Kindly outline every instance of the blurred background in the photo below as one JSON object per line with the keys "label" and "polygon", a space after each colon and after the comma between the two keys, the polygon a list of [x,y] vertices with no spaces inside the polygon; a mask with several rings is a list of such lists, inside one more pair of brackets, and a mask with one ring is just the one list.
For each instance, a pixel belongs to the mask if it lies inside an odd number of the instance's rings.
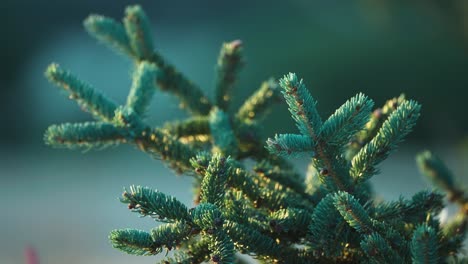
{"label": "blurred background", "polygon": [[[266,79],[294,72],[304,79],[311,93],[319,102],[318,108],[324,119],[356,92],[364,92],[380,106],[388,99],[403,93],[423,104],[422,118],[404,145],[381,166],[382,173],[373,179],[376,190],[383,199],[396,199],[400,194],[407,197],[429,186],[418,174],[413,155],[426,148],[436,151],[450,166],[463,184],[468,183],[468,19],[468,2],[461,0],[392,1],[387,0],[331,1],[206,1],[66,1],[2,0],[0,86],[3,92],[0,99],[0,192],[4,195],[3,210],[0,214],[0,263],[24,263],[23,252],[28,245],[36,248],[42,263],[155,263],[154,257],[135,257],[124,255],[110,247],[106,236],[111,229],[128,227],[148,229],[155,225],[150,219],[139,219],[117,201],[123,187],[132,184],[146,185],[176,196],[190,206],[192,202],[190,177],[176,176],[162,164],[127,146],[83,153],[76,151],[50,149],[43,144],[42,135],[49,124],[92,120],[45,79],[42,74],[49,63],[57,62],[117,101],[124,102],[130,85],[131,62],[107,49],[88,36],[82,27],[82,21],[89,13],[98,13],[120,20],[126,5],[140,3],[152,21],[156,48],[169,60],[212,96],[214,68],[221,42],[242,39],[247,62],[235,91],[234,109]],[[150,111],[150,123],[155,125],[186,116],[173,97],[157,92]],[[275,108],[265,123],[265,137],[296,130],[284,104]],[[300,170],[305,171],[306,159],[294,161]]]}

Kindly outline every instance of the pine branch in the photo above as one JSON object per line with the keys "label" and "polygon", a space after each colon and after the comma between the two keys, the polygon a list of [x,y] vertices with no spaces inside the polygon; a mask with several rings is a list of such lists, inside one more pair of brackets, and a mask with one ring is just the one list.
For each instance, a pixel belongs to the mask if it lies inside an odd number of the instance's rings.
{"label": "pine branch", "polygon": [[414,232],[411,243],[411,247],[412,259],[413,263],[418,264],[434,264],[439,263],[438,248],[438,238],[435,230],[431,227],[424,224],[419,226],[418,226]]}
{"label": "pine branch", "polygon": [[441,211],[444,205],[443,202],[443,195],[437,193],[426,191],[420,191],[413,196],[411,200],[406,200],[401,197],[398,201],[382,203],[375,206],[373,218],[380,221],[393,222],[391,221],[416,224],[426,220],[428,212],[436,216]]}
{"label": "pine branch", "polygon": [[310,137],[302,135],[292,134],[276,134],[274,139],[268,138],[266,147],[270,153],[281,156],[286,157],[290,157],[299,156],[305,153],[312,158],[315,154],[314,150],[315,148],[315,144]]}
{"label": "pine branch", "polygon": [[312,219],[310,213],[304,210],[293,208],[289,208],[285,209],[281,209],[272,213],[269,218],[269,223],[274,232],[279,233],[286,233],[297,241],[299,238],[304,237],[307,233],[307,227],[312,223]]}
{"label": "pine branch", "polygon": [[330,145],[336,146],[341,148],[347,143],[354,134],[363,129],[364,125],[368,122],[370,116],[370,112],[373,106],[373,101],[369,99],[364,94],[360,93],[350,99],[338,109],[323,124],[320,132],[320,136],[323,141]]}
{"label": "pine branch", "polygon": [[231,93],[236,80],[237,80],[238,76],[237,76],[243,64],[244,64],[242,56],[242,43],[239,39],[231,42],[225,43],[222,45],[218,60],[216,67],[215,99],[217,107],[224,111],[228,111],[229,107],[229,103],[231,99]]}
{"label": "pine branch", "polygon": [[312,218],[311,223],[308,228],[309,233],[308,240],[312,249],[317,253],[315,254],[319,256],[323,255],[332,258],[341,256],[343,252],[343,246],[334,242],[339,241],[346,241],[347,239],[344,232],[346,223],[334,205],[334,198],[332,193],[329,193],[319,202],[315,208],[311,217]]}
{"label": "pine branch", "polygon": [[180,138],[190,136],[199,135],[210,134],[210,129],[209,118],[205,116],[196,116],[180,121],[174,121],[168,122],[164,124],[163,129],[167,131],[171,135],[177,138]]}
{"label": "pine branch", "polygon": [[344,192],[337,192],[333,197],[333,202],[336,208],[348,224],[359,232],[365,234],[369,234],[374,231],[371,219],[368,214],[365,210],[353,196],[348,193]]}
{"label": "pine branch", "polygon": [[279,82],[284,91],[282,92],[289,107],[289,110],[293,118],[296,122],[296,125],[302,134],[311,138],[316,141],[322,125],[321,119],[315,107],[317,103],[313,97],[310,94],[302,80],[299,80],[297,76],[293,73],[284,76]]}
{"label": "pine branch", "polygon": [[44,140],[46,144],[54,147],[75,149],[76,148],[82,148],[86,149],[108,147],[106,146],[117,145],[121,143],[125,143],[129,138],[128,132],[124,129],[116,127],[112,124],[99,122],[88,122],[84,123],[77,123],[75,124],[67,123],[59,125],[52,125],[45,131]]}
{"label": "pine branch", "polygon": [[284,168],[284,166],[275,165],[270,162],[272,161],[267,160],[263,160],[258,162],[253,168],[256,173],[263,177],[265,177],[278,182],[287,187],[290,188],[300,194],[308,195],[305,190],[304,178],[300,175],[293,169]]}
{"label": "pine branch", "polygon": [[238,152],[238,147],[237,140],[229,120],[229,116],[223,111],[215,107],[210,113],[209,122],[210,127],[210,131],[213,141],[214,148],[212,152],[218,152],[224,155],[229,155],[236,156]]}
{"label": "pine branch", "polygon": [[[425,191],[418,193],[408,200],[401,198],[394,202],[377,203],[366,180],[378,172],[377,167],[413,127],[419,115],[420,106],[415,101],[405,101],[403,96],[391,100],[371,115],[372,101],[360,93],[346,102],[323,123],[316,109],[316,102],[300,79],[291,73],[279,81],[284,96],[300,134],[282,134],[268,140],[266,149],[262,145],[260,120],[279,94],[278,85],[270,79],[232,117],[228,112],[232,89],[242,63],[240,41],[224,44],[217,65],[215,108],[201,90],[173,67],[154,49],[147,17],[138,5],[127,8],[123,25],[109,18],[96,15],[91,16],[83,22],[89,33],[108,46],[132,58],[136,65],[131,89],[125,105],[118,106],[87,84],[53,64],[46,72],[48,79],[63,88],[99,121],[79,124],[65,124],[52,126],[46,131],[45,140],[49,145],[73,148],[105,146],[129,142],[157,159],[161,159],[181,173],[186,172],[194,176],[198,205],[190,210],[176,198],[148,188],[131,186],[121,199],[133,211],[166,223],[152,229],[151,233],[132,229],[113,230],[110,239],[114,247],[130,254],[153,255],[176,247],[182,250],[162,263],[202,263],[210,260],[215,263],[234,263],[236,250],[250,254],[265,262],[292,263],[406,263],[412,261],[418,263],[464,261],[457,257],[467,233],[468,200],[443,163],[430,153],[421,154],[418,159],[420,166],[439,187],[449,193],[450,199],[460,204],[461,209],[456,218],[442,226],[436,216],[444,206],[442,194]],[[168,91],[177,96],[193,115],[184,121],[167,123],[163,128],[152,128],[142,120],[156,88]],[[305,154],[313,158],[306,181],[286,160],[274,155],[291,156]]]}
{"label": "pine branch", "polygon": [[181,100],[181,105],[187,107],[190,112],[197,114],[207,114],[211,108],[211,104],[200,88],[191,82],[173,66],[166,62],[163,57],[155,52],[150,30],[150,22],[146,15],[139,5],[127,7],[123,25],[109,18],[95,16],[91,16],[85,22],[85,26],[90,34],[107,45],[122,52],[138,62],[144,60],[153,63],[157,66],[160,73],[157,77],[157,81],[158,87],[162,90],[171,92]]}
{"label": "pine branch", "polygon": [[262,120],[265,115],[275,102],[280,102],[282,97],[280,91],[280,87],[273,78],[261,83],[261,87],[252,95],[247,99],[239,109],[235,117],[242,122],[251,122],[255,120],[258,121]]}
{"label": "pine branch", "polygon": [[69,72],[61,69],[58,64],[51,64],[47,69],[45,74],[47,78],[57,86],[62,88],[69,93],[69,98],[75,100],[81,106],[83,110],[91,113],[96,119],[104,121],[111,121],[114,116],[114,112],[117,107],[115,103],[97,91],[88,84],[85,83]]}
{"label": "pine branch", "polygon": [[177,172],[181,173],[191,169],[190,159],[195,155],[195,151],[190,146],[183,144],[163,130],[157,128],[155,129],[150,129],[132,109],[124,107],[118,109],[115,114],[114,123],[129,130],[133,139],[133,143],[137,145],[140,149],[158,159],[166,160]]}
{"label": "pine branch", "polygon": [[127,204],[129,209],[142,215],[143,216],[149,216],[160,222],[172,222],[184,220],[184,221],[191,222],[191,218],[188,212],[188,208],[174,197],[165,194],[156,190],[153,190],[147,187],[135,186],[130,186],[129,190],[125,190],[120,201]]}
{"label": "pine branch", "polygon": [[191,215],[194,223],[205,231],[212,232],[213,230],[220,229],[224,223],[224,219],[221,212],[214,204],[208,203],[201,203],[191,211]]}
{"label": "pine branch", "polygon": [[448,198],[450,201],[458,203],[462,208],[468,215],[468,197],[463,190],[458,187],[455,183],[454,178],[452,172],[448,169],[444,163],[440,158],[428,151],[425,151],[419,154],[418,154],[416,158],[419,169],[423,175],[424,175],[438,188],[443,191],[447,193]]}
{"label": "pine branch", "polygon": [[234,256],[235,252],[233,243],[229,236],[222,230],[220,230],[215,232],[212,236],[213,240],[209,244],[209,248],[212,253],[211,260],[215,263],[234,263]]}
{"label": "pine branch", "polygon": [[361,243],[361,247],[366,254],[370,261],[370,263],[380,264],[381,263],[386,263],[390,264],[397,263],[405,263],[402,259],[391,247],[387,242],[380,234],[376,233],[372,233],[364,238]]}
{"label": "pine branch", "polygon": [[127,35],[130,41],[130,45],[132,49],[134,56],[140,60],[151,57],[153,53],[154,49],[154,45],[152,40],[150,28],[150,23],[145,13],[140,6],[136,5],[127,7],[125,11],[125,17],[123,21]]}
{"label": "pine branch", "polygon": [[379,172],[376,166],[388,156],[391,151],[395,149],[397,144],[401,142],[406,135],[412,130],[419,116],[420,105],[413,101],[405,101],[394,111],[384,123],[375,137],[359,151],[353,159],[350,173],[356,183],[364,182],[377,173]]}
{"label": "pine branch", "polygon": [[155,89],[155,84],[156,78],[159,72],[157,68],[152,64],[146,62],[142,62],[137,65],[133,78],[133,81],[127,100],[126,106],[132,108],[137,115],[144,116],[147,109],[154,93]]}
{"label": "pine branch", "polygon": [[255,253],[260,256],[279,256],[282,251],[281,249],[272,238],[262,234],[254,229],[248,227],[234,222],[228,221],[224,227],[226,231],[234,242],[237,250],[238,250],[242,253]]}
{"label": "pine branch", "polygon": [[109,238],[113,247],[128,254],[146,256],[155,255],[161,252],[161,248],[153,242],[150,234],[144,231],[133,229],[119,229],[111,231]]}
{"label": "pine branch", "polygon": [[[280,84],[284,90],[283,94],[289,107],[292,117],[296,121],[296,125],[304,136],[309,137],[311,141],[315,142],[315,155],[313,160],[314,164],[317,168],[321,168],[323,172],[321,179],[325,184],[326,188],[331,191],[343,190],[353,192],[353,187],[351,183],[349,174],[345,169],[345,164],[342,160],[335,158],[341,156],[341,153],[337,153],[337,149],[328,144],[320,136],[320,132],[322,128],[322,122],[315,106],[316,102],[309,93],[302,80],[298,81],[297,76],[291,73],[280,80]],[[275,149],[281,150],[281,145],[275,143],[275,141],[270,140],[266,143],[270,146],[269,149],[275,152]],[[303,149],[307,149],[308,146],[304,143]],[[273,144],[274,148],[271,147]]]}
{"label": "pine branch", "polygon": [[111,18],[99,15],[91,15],[84,20],[83,24],[88,33],[102,43],[108,46],[114,50],[127,56],[132,57],[133,53],[128,36],[123,25]]}
{"label": "pine branch", "polygon": [[230,162],[229,156],[227,159],[218,155],[213,155],[213,156],[205,172],[201,185],[201,198],[200,203],[210,203],[215,205],[219,208],[224,207],[224,197],[226,190],[226,183],[228,179],[228,174],[230,173],[229,168],[226,163]]}
{"label": "pine branch", "polygon": [[393,98],[389,100],[380,108],[375,109],[370,116],[370,120],[366,124],[363,130],[360,131],[353,136],[349,143],[346,155],[347,160],[351,160],[362,148],[364,146],[374,138],[383,124],[392,112],[393,113],[405,100],[405,95],[403,94],[398,97]]}
{"label": "pine branch", "polygon": [[173,223],[169,223],[161,225],[151,230],[151,237],[153,241],[154,245],[155,245],[161,248],[164,247],[168,249],[166,250],[171,250],[177,246],[183,241],[187,239],[191,234],[192,229],[191,226],[184,222],[177,222]]}

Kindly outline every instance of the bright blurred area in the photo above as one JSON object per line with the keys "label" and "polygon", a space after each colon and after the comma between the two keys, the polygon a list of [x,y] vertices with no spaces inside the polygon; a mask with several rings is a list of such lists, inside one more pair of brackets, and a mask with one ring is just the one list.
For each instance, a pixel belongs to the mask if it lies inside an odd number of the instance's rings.
{"label": "bright blurred area", "polygon": [[[375,189],[383,199],[394,199],[400,195],[409,196],[428,186],[417,171],[413,155],[426,148],[434,151],[446,161],[463,184],[468,184],[468,111],[466,107],[468,96],[468,2],[463,0],[392,1],[387,0],[331,1],[205,1],[62,1],[2,0],[0,86],[3,92],[0,98],[0,191],[4,196],[4,208],[0,216],[0,263],[10,264],[24,263],[23,250],[29,246],[36,248],[42,263],[155,263],[155,258],[127,256],[111,248],[106,237],[111,229],[128,227],[148,229],[156,224],[149,219],[140,219],[118,201],[122,188],[134,184],[150,186],[176,196],[191,206],[191,178],[175,175],[161,163],[128,146],[84,153],[77,151],[50,149],[43,144],[42,135],[49,124],[92,120],[42,76],[49,62],[57,62],[117,101],[124,102],[131,82],[132,65],[129,60],[111,51],[88,36],[82,27],[82,21],[89,13],[98,13],[120,20],[126,5],[141,4],[152,21],[155,45],[164,57],[212,96],[214,65],[222,42],[237,39],[242,39],[247,62],[236,87],[233,111],[266,79],[294,72],[304,79],[311,93],[319,102],[318,108],[324,119],[350,97],[359,92],[367,94],[379,107],[388,99],[403,93],[422,103],[422,118],[405,144],[381,166],[382,173],[374,177]],[[172,96],[157,91],[149,115],[149,122],[154,125],[186,116]],[[286,107],[283,103],[276,107],[265,122],[265,137],[296,130]],[[306,159],[293,161],[304,171]]]}

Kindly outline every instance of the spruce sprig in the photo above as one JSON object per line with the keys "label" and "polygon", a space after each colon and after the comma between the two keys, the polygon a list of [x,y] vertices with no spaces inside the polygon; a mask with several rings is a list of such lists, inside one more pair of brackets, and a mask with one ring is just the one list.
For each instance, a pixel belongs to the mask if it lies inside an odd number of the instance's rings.
{"label": "spruce sprig", "polygon": [[[63,124],[50,126],[44,136],[45,143],[55,147],[90,149],[128,143],[171,166],[178,173],[194,176],[196,197],[194,206],[189,208],[174,197],[148,187],[132,186],[124,192],[121,200],[132,211],[163,223],[148,232],[134,229],[119,229],[111,231],[109,238],[115,248],[132,255],[154,255],[177,248],[173,256],[160,263],[239,263],[236,252],[250,255],[266,263],[462,263],[467,258],[459,257],[468,228],[468,202],[466,191],[456,184],[452,174],[440,159],[428,151],[419,155],[417,161],[423,173],[460,208],[455,218],[442,224],[437,216],[445,205],[442,193],[431,191],[419,191],[411,199],[401,198],[395,201],[383,202],[376,200],[367,180],[378,172],[378,167],[414,127],[419,116],[420,104],[401,96],[387,101],[383,107],[372,110],[374,101],[360,93],[348,100],[323,122],[316,108],[316,102],[302,80],[293,73],[286,74],[278,83],[272,79],[267,81],[236,111],[230,111],[230,103],[239,72],[244,63],[241,41],[228,42],[223,45],[215,68],[214,103],[200,89],[159,54],[152,39],[149,19],[139,5],[126,8],[123,22],[93,14],[84,21],[85,29],[99,41],[134,61],[132,83],[126,102],[119,105],[71,73],[53,64],[46,71],[47,78],[62,89],[97,120],[93,122]],[[163,127],[151,127],[144,118],[156,88],[175,95],[191,114],[187,119],[167,122]],[[279,100],[282,92],[299,134],[279,134],[263,143],[260,123],[273,104]],[[301,155],[311,158],[308,176],[304,177],[284,157],[293,158]]]}

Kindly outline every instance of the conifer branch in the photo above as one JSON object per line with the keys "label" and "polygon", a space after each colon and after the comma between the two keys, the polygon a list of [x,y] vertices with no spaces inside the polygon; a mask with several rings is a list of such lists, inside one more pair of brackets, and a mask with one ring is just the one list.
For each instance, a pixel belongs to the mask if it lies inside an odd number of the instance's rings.
{"label": "conifer branch", "polygon": [[45,74],[49,81],[62,88],[69,93],[69,98],[75,100],[81,106],[83,110],[91,113],[96,119],[104,121],[112,121],[117,105],[92,87],[88,84],[85,83],[69,72],[60,68],[58,64],[51,64],[47,69]]}
{"label": "conifer branch", "polygon": [[88,33],[102,43],[119,52],[130,57],[134,55],[131,47],[130,42],[124,27],[121,23],[114,20],[114,19],[99,15],[91,15],[84,20],[83,24]]}
{"label": "conifer branch", "polygon": [[215,205],[219,208],[224,207],[224,197],[226,189],[226,184],[229,176],[227,175],[230,173],[229,168],[226,163],[230,162],[229,156],[227,159],[219,155],[213,155],[213,156],[206,170],[202,181],[200,191],[201,189],[201,203],[210,203]]}
{"label": "conifer branch", "polygon": [[397,144],[401,142],[405,136],[409,133],[416,123],[416,121],[419,117],[420,105],[414,101],[405,101],[394,111],[384,123],[375,137],[359,151],[353,159],[350,173],[356,183],[363,182],[365,181],[378,172],[376,166],[388,156],[391,151],[395,149]]}
{"label": "conifer branch", "polygon": [[169,223],[161,225],[151,230],[151,237],[153,241],[154,245],[162,248],[164,246],[167,250],[171,250],[177,246],[183,241],[187,239],[191,234],[191,230],[192,230],[191,226],[184,222],[176,222],[174,223]]}
{"label": "conifer branch", "polygon": [[310,137],[315,141],[316,141],[322,125],[321,119],[316,108],[317,101],[310,95],[302,79],[300,81],[294,73],[290,73],[284,76],[279,82],[284,91],[282,91],[292,117],[296,121],[296,125],[301,133],[306,136]]}
{"label": "conifer branch", "polygon": [[271,164],[271,162],[267,160],[262,160],[255,165],[253,169],[256,173],[263,177],[266,177],[270,179],[278,182],[285,186],[290,188],[300,194],[306,194],[304,180],[301,175],[298,174],[295,170],[291,169],[283,168],[278,165]]}
{"label": "conifer branch", "polygon": [[195,155],[195,151],[188,146],[181,143],[175,139],[170,135],[158,129],[154,129],[149,133],[142,133],[141,138],[137,140],[137,144],[142,150],[151,154],[166,161],[175,169],[180,173],[184,172],[190,169],[191,167],[189,159]]}
{"label": "conifer branch", "polygon": [[282,97],[280,87],[276,81],[272,78],[261,84],[260,88],[246,100],[237,112],[236,117],[239,121],[246,122],[261,121],[273,104],[281,101]]}
{"label": "conifer branch", "polygon": [[207,115],[212,107],[210,100],[204,94],[200,87],[190,81],[181,73],[176,70],[175,67],[166,62],[157,52],[154,52],[152,56],[146,60],[156,64],[161,73],[158,75],[157,82],[158,88],[164,91],[174,94],[180,101],[180,106],[186,109],[193,114],[198,115]]}
{"label": "conifer branch", "polygon": [[443,202],[443,195],[434,192],[424,191],[420,191],[413,196],[411,200],[402,199],[402,197],[397,201],[382,203],[375,206],[373,214],[373,218],[377,220],[390,222],[394,221],[398,222],[402,221],[408,223],[416,224],[426,220],[428,212],[436,216],[441,211],[444,205]]}
{"label": "conifer branch", "polygon": [[214,230],[218,229],[222,227],[224,222],[224,218],[221,212],[214,204],[208,203],[201,203],[191,211],[191,215],[194,223],[205,231],[210,232]]}
{"label": "conifer branch", "polygon": [[238,74],[243,64],[242,51],[242,42],[239,40],[235,40],[227,43],[223,43],[218,59],[216,67],[215,99],[217,107],[224,111],[228,111],[229,107],[229,103],[231,99],[231,92],[235,83],[238,78]]}
{"label": "conifer branch", "polygon": [[372,263],[378,264],[382,263],[386,263],[390,264],[395,263],[404,263],[404,261],[391,247],[387,242],[380,234],[376,233],[372,233],[364,238],[360,243],[361,247],[369,259],[371,264]]}
{"label": "conifer branch", "polygon": [[280,246],[271,238],[267,236],[262,234],[254,229],[248,227],[231,221],[228,221],[224,227],[227,233],[235,243],[236,249],[243,253],[255,253],[260,256],[264,256],[273,255],[277,256],[281,254],[282,251]]}
{"label": "conifer branch", "polygon": [[365,125],[364,129],[355,134],[351,139],[349,143],[346,155],[347,160],[351,160],[359,151],[364,146],[374,138],[383,124],[387,119],[391,113],[397,109],[399,105],[406,101],[404,93],[399,96],[389,100],[380,108],[375,109],[370,116],[370,120]]}
{"label": "conifer branch", "polygon": [[438,188],[443,191],[447,193],[448,198],[450,201],[458,203],[463,211],[463,209],[468,216],[468,195],[464,194],[466,193],[456,185],[454,179],[452,172],[448,169],[444,163],[440,158],[428,151],[425,151],[419,154],[418,154],[416,158],[418,166],[423,175],[424,175]]}
{"label": "conifer branch", "polygon": [[209,248],[212,253],[211,257],[211,261],[215,263],[234,263],[234,256],[235,252],[233,243],[229,236],[228,236],[224,230],[220,230],[211,235],[214,239],[209,244]]}
{"label": "conifer branch", "polygon": [[168,132],[168,134],[172,135],[177,138],[180,138],[190,136],[199,135],[210,134],[210,127],[209,118],[206,116],[196,116],[180,121],[176,121],[166,122],[163,127],[164,130]]}
{"label": "conifer branch", "polygon": [[130,186],[129,190],[125,190],[120,201],[127,204],[129,209],[142,215],[143,216],[149,216],[155,218],[155,220],[162,222],[171,222],[183,220],[184,221],[191,222],[191,218],[188,212],[188,208],[174,197],[165,194],[156,190],[153,190],[147,187],[135,186]]}
{"label": "conifer branch", "polygon": [[238,151],[238,145],[237,140],[231,125],[228,115],[223,111],[215,107],[210,113],[209,126],[210,124],[210,132],[213,140],[213,144],[214,148],[213,152],[218,152],[224,155],[229,155],[236,156]]}
{"label": "conifer branch", "polygon": [[307,136],[294,134],[279,134],[281,135],[276,134],[274,139],[268,138],[266,147],[270,153],[281,156],[285,157],[294,156],[298,156],[304,153],[308,154],[308,156],[312,157],[316,154],[314,152],[315,146],[315,142],[313,142],[311,138]]}
{"label": "conifer branch", "polygon": [[289,233],[289,236],[293,237],[297,240],[307,234],[307,228],[312,222],[311,214],[307,211],[299,209],[293,208],[288,208],[284,209],[281,209],[272,213],[269,217],[269,223],[274,232],[279,233]]}
{"label": "conifer branch", "polygon": [[78,123],[74,124],[68,123],[50,126],[46,131],[44,135],[44,139],[45,143],[53,147],[68,148],[72,149],[77,148],[91,149],[92,148],[100,148],[127,142],[129,135],[127,131],[121,128],[116,127],[112,124],[99,122],[87,122],[85,123]]}
{"label": "conifer branch", "polygon": [[413,263],[418,264],[434,264],[439,263],[438,248],[438,238],[435,230],[430,226],[424,224],[417,227],[413,234],[411,242],[411,249],[412,259]]}
{"label": "conifer branch", "polygon": [[125,16],[123,21],[127,35],[130,41],[130,45],[132,49],[134,56],[140,60],[151,57],[154,50],[154,45],[152,39],[150,28],[150,23],[145,13],[139,5],[134,5],[126,8],[125,12]]}
{"label": "conifer branch", "polygon": [[154,93],[157,74],[159,73],[157,68],[152,64],[146,62],[142,62],[137,65],[133,78],[133,81],[127,100],[126,106],[132,108],[135,112],[137,114],[143,117],[148,107]]}
{"label": "conifer branch", "polygon": [[[260,120],[279,94],[278,85],[270,79],[232,116],[228,111],[231,92],[242,63],[240,42],[232,42],[224,45],[218,61],[214,108],[200,89],[174,68],[154,49],[147,17],[138,5],[127,8],[123,24],[102,16],[92,15],[84,23],[89,33],[108,46],[131,57],[136,63],[132,86],[125,105],[119,106],[71,74],[52,64],[45,74],[53,82],[64,89],[99,121],[79,124],[66,124],[51,126],[43,137],[49,145],[72,148],[83,147],[88,148],[128,142],[157,159],[161,159],[181,173],[185,172],[195,176],[196,206],[190,210],[176,198],[145,187],[131,186],[120,199],[133,211],[165,223],[147,232],[131,229],[113,230],[110,239],[114,247],[129,254],[154,255],[176,247],[181,250],[161,263],[234,263],[236,250],[267,262],[290,263],[406,263],[412,260],[417,263],[464,261],[457,257],[467,233],[468,204],[465,192],[455,184],[451,174],[441,161],[429,153],[421,154],[418,159],[420,166],[438,186],[449,194],[449,198],[462,206],[457,217],[447,223],[436,217],[444,206],[442,194],[423,190],[409,199],[402,199],[392,202],[376,202],[367,180],[377,172],[377,167],[413,127],[419,115],[420,106],[415,101],[405,101],[404,96],[392,99],[371,115],[372,101],[360,93],[346,102],[323,123],[316,109],[316,103],[301,80],[291,73],[279,81],[284,96],[301,135],[282,134],[268,140],[266,148],[260,142]],[[184,121],[171,122],[162,127],[151,128],[143,119],[155,88],[170,92],[178,97],[193,115]],[[276,155],[293,156],[301,153],[313,158],[305,181],[285,159]],[[253,172],[248,171],[252,161]]]}
{"label": "conifer branch", "polygon": [[335,111],[335,113],[328,118],[323,124],[320,132],[320,136],[323,141],[330,145],[336,146],[341,148],[351,139],[349,138],[362,129],[369,119],[371,110],[373,106],[373,101],[369,99],[364,94],[360,93],[348,100],[348,101]]}
{"label": "conifer branch", "polygon": [[157,128],[153,129],[149,128],[131,108],[124,107],[118,109],[115,114],[114,123],[129,130],[133,139],[133,143],[139,147],[143,151],[158,159],[166,160],[170,165],[180,173],[187,171],[191,168],[190,161],[189,161],[191,157],[195,156],[195,152],[190,146],[183,144],[163,130]]}
{"label": "conifer branch", "polygon": [[111,231],[109,238],[113,247],[128,254],[145,256],[154,255],[160,253],[162,249],[156,244],[153,241],[150,234],[144,231],[133,229],[119,229]]}
{"label": "conifer branch", "polygon": [[[302,80],[298,81],[296,74],[291,73],[285,76],[280,80],[280,84],[284,91],[282,92],[287,103],[293,119],[296,121],[296,125],[304,136],[309,137],[311,141],[315,142],[314,165],[326,172],[325,174],[322,174],[322,180],[330,191],[341,190],[352,191],[349,174],[344,169],[342,162],[334,162],[336,156],[340,155],[320,137],[320,133],[322,126],[322,122],[316,108],[316,102],[309,93]],[[274,153],[276,149],[281,150],[281,145],[277,144],[272,140],[267,141],[269,151]],[[307,144],[302,147],[307,149]]]}
{"label": "conifer branch", "polygon": [[338,241],[344,238],[345,223],[343,218],[334,205],[333,193],[329,193],[315,207],[311,217],[312,219],[308,229],[309,233],[308,240],[312,249],[316,252],[317,255],[324,255],[330,257],[337,257],[341,255],[343,248],[334,243],[330,243],[330,241]]}
{"label": "conifer branch", "polygon": [[149,20],[140,6],[136,5],[127,7],[123,25],[112,19],[94,15],[85,20],[85,26],[91,35],[112,48],[119,50],[133,59],[137,61],[147,61],[155,64],[160,72],[157,77],[158,88],[172,93],[181,100],[181,105],[193,113],[207,115],[211,108],[211,104],[200,88],[186,78],[183,74],[179,72],[160,55],[154,50],[154,46],[151,35]]}
{"label": "conifer branch", "polygon": [[344,192],[337,192],[333,197],[333,202],[338,211],[350,226],[355,229],[359,232],[365,234],[370,234],[374,230],[371,219],[368,214],[364,209],[354,197],[348,193]]}

